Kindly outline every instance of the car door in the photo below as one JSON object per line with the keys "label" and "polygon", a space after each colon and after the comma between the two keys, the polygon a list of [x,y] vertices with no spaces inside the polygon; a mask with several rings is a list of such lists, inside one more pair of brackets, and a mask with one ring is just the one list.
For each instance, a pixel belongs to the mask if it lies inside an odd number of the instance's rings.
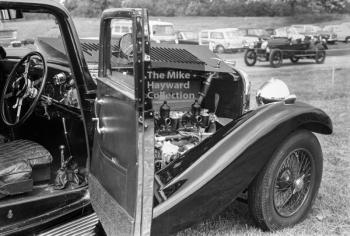
{"label": "car door", "polygon": [[[92,206],[98,216],[107,235],[149,235],[152,219],[153,185],[154,174],[153,163],[153,134],[152,123],[145,119],[144,106],[144,74],[145,64],[149,58],[148,19],[146,11],[142,9],[106,10],[102,15],[101,23],[99,65],[99,75],[97,79],[97,92],[94,109],[95,115],[95,130],[93,147],[89,170],[90,170],[89,187]],[[115,26],[121,19],[130,21],[132,28],[132,33],[127,33],[119,38],[111,37],[111,25]]]}

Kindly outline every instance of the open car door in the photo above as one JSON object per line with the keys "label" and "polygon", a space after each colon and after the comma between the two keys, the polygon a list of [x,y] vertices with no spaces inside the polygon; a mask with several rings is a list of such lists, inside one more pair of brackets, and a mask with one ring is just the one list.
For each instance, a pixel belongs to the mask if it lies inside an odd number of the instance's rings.
{"label": "open car door", "polygon": [[[145,58],[149,58],[148,23],[147,11],[141,9],[109,9],[102,14],[100,35],[99,74],[97,81],[97,96],[95,102],[95,132],[92,157],[90,164],[90,170],[89,187],[92,205],[98,216],[107,235],[149,235],[152,218],[153,190],[154,169],[153,158],[153,123],[145,119],[144,97],[144,80]],[[113,27],[125,27],[124,35],[113,35]]]}

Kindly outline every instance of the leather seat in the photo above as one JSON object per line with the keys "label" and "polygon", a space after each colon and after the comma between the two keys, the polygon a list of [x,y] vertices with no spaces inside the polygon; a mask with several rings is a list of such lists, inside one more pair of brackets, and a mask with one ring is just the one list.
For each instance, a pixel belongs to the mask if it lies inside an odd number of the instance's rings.
{"label": "leather seat", "polygon": [[24,183],[29,181],[32,183],[38,180],[42,181],[50,179],[50,165],[53,159],[50,153],[42,146],[32,141],[26,140],[17,140],[0,144],[0,195],[11,195],[22,192],[28,191],[29,187],[27,186],[17,186],[20,182]]}

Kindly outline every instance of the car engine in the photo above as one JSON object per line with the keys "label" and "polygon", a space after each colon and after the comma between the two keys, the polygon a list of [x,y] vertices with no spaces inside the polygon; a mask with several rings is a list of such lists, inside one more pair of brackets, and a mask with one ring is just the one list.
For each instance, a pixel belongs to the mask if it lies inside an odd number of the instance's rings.
{"label": "car engine", "polygon": [[213,134],[216,130],[216,117],[214,113],[209,113],[207,109],[203,109],[196,99],[188,111],[173,110],[172,111],[166,100],[160,107],[159,112],[155,112],[155,170],[156,172],[164,167],[172,161],[180,157],[185,153]]}

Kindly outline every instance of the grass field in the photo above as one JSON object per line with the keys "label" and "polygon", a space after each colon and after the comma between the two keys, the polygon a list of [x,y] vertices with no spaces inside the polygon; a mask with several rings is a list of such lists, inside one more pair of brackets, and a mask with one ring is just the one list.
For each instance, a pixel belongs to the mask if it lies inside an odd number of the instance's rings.
{"label": "grass field", "polygon": [[323,177],[319,193],[311,213],[305,221],[292,228],[274,233],[269,233],[263,232],[254,226],[247,207],[244,203],[235,202],[230,206],[221,214],[192,228],[179,233],[178,236],[197,235],[275,235],[279,236],[290,235],[350,235],[350,144],[349,134],[350,132],[350,95],[349,91],[350,87],[350,63],[348,68],[340,68],[334,72],[334,81],[332,81],[332,71],[328,69],[318,70],[317,69],[304,71],[300,65],[300,70],[278,70],[271,69],[270,73],[257,73],[251,74],[250,78],[252,83],[252,95],[267,80],[272,77],[279,78],[286,82],[292,93],[296,93],[298,101],[304,101],[320,108],[330,115],[334,126],[334,134],[327,136],[317,135],[320,140],[324,155],[324,166]]}

